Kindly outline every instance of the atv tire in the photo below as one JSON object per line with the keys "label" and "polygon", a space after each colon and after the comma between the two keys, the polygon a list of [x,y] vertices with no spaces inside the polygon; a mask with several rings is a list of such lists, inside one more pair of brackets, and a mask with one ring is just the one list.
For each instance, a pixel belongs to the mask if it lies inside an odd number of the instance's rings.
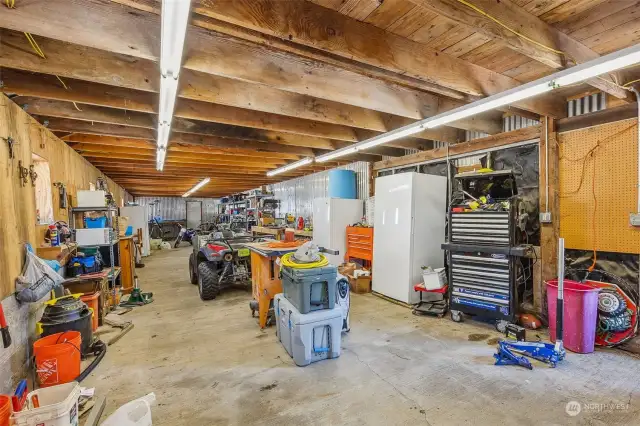
{"label": "atv tire", "polygon": [[213,264],[205,261],[198,264],[198,283],[200,299],[204,301],[215,299],[220,290],[218,279],[217,267]]}
{"label": "atv tire", "polygon": [[195,261],[195,257],[193,253],[192,253],[189,258],[189,268],[190,282],[193,284],[198,284],[198,277],[196,269]]}

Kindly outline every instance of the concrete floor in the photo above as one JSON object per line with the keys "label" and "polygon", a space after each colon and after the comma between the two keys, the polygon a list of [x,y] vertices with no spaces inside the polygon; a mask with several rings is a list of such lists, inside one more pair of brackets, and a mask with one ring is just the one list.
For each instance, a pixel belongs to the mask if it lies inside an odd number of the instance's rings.
{"label": "concrete floor", "polygon": [[[370,295],[354,295],[352,299],[352,332],[342,338],[342,357],[301,368],[295,366],[276,338],[274,327],[261,332],[248,307],[250,292],[230,291],[209,302],[200,301],[196,287],[188,282],[187,263],[190,248],[155,253],[138,272],[143,290],[155,292],[155,303],[134,310],[121,318],[134,321],[136,327],[110,349],[102,363],[82,385],[96,387],[96,393],[108,395],[107,415],[125,402],[154,391],[158,402],[153,409],[154,425],[404,425],[515,424],[530,425],[573,424],[640,424],[640,370],[637,358],[618,350],[600,350],[590,355],[572,354],[555,370],[537,362],[533,371],[513,366],[493,366],[494,339],[500,336],[490,326],[472,321],[457,325],[449,320],[414,316],[406,309]],[[577,416],[569,416],[565,408],[570,401],[587,404]]]}

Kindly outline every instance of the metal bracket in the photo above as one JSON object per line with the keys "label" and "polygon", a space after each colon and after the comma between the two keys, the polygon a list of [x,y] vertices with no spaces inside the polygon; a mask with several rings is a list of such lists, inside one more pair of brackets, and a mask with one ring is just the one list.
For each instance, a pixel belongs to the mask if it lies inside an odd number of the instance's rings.
{"label": "metal bracket", "polygon": [[31,181],[33,187],[36,187],[35,182],[37,179],[38,175],[36,171],[35,172],[35,167],[32,163],[29,167],[29,174]]}
{"label": "metal bracket", "polygon": [[25,167],[22,166],[22,162],[20,159],[18,165],[19,177],[19,179],[20,177],[23,188],[27,184],[29,175],[29,169]]}

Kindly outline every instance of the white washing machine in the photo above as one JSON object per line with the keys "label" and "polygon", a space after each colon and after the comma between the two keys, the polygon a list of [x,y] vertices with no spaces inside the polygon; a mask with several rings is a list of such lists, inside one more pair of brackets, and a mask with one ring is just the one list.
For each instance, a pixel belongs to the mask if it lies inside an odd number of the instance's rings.
{"label": "white washing machine", "polygon": [[350,322],[349,318],[350,314],[350,289],[349,284],[347,278],[340,274],[337,274],[336,291],[336,302],[340,307],[342,311],[343,324],[342,331],[345,332],[350,332]]}

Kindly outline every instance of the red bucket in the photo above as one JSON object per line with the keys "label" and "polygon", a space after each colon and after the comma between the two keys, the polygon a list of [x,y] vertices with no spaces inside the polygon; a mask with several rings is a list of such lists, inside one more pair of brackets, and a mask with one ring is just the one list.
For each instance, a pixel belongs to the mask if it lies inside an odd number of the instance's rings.
{"label": "red bucket", "polygon": [[[600,289],[574,281],[564,279],[564,297],[563,328],[564,332],[563,345],[566,349],[579,353],[590,353],[594,351],[597,319],[598,295]],[[558,285],[557,280],[546,281],[547,287],[547,294],[549,325],[549,335],[552,342],[556,341],[556,320]]]}

